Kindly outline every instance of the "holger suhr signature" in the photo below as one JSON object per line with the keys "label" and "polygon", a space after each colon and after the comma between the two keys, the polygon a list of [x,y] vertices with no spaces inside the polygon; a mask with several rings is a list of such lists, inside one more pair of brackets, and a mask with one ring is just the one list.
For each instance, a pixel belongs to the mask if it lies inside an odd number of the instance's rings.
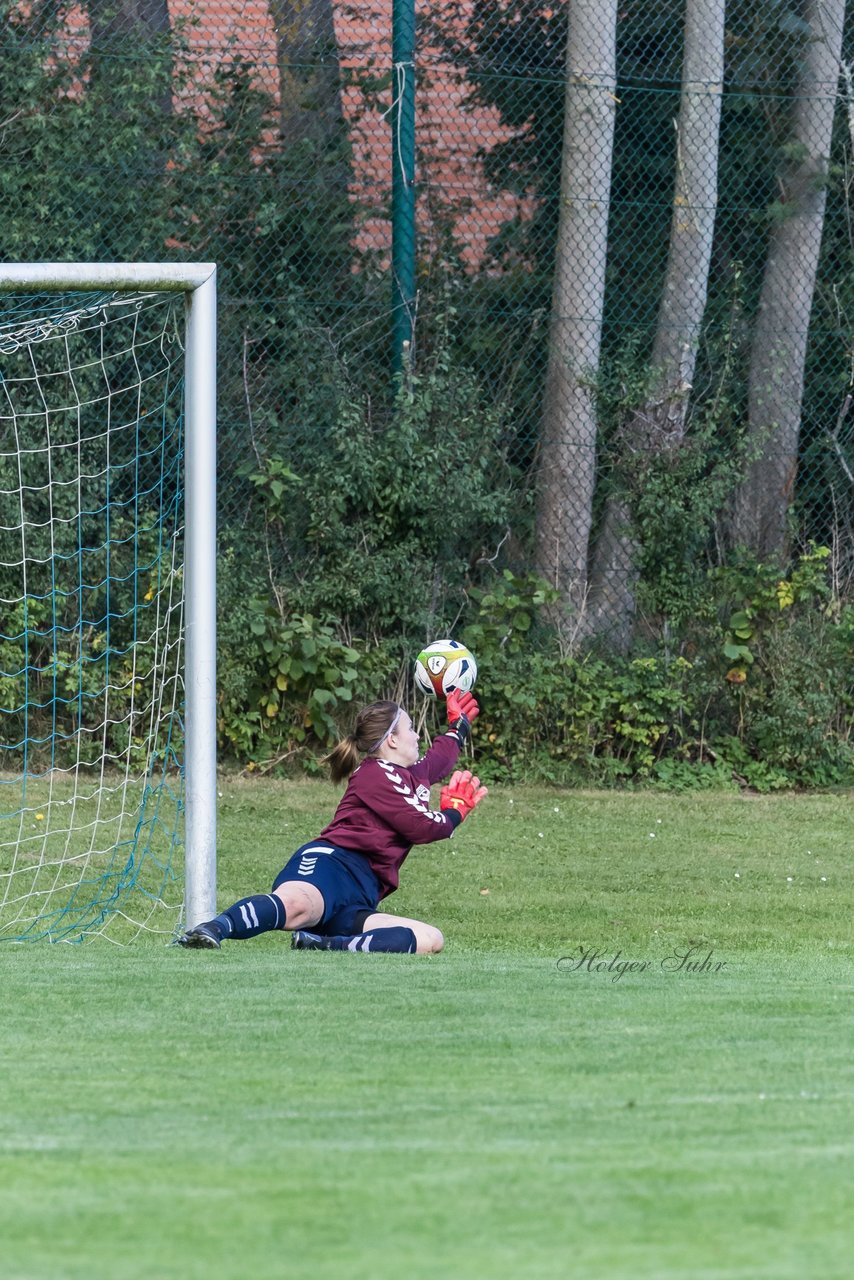
{"label": "holger suhr signature", "polygon": [[696,945],[676,949],[658,961],[624,958],[622,951],[610,953],[592,948],[580,946],[575,954],[562,957],[557,961],[557,968],[564,972],[609,973],[612,981],[619,981],[625,974],[658,971],[672,974],[677,973],[710,974],[719,973],[727,967],[727,961],[715,959],[713,949]]}

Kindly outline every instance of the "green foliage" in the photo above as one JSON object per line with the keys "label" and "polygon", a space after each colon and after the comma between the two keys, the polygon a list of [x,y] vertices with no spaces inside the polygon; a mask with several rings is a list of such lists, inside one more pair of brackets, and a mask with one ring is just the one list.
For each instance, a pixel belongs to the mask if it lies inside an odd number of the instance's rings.
{"label": "green foliage", "polygon": [[827,581],[827,566],[831,553],[828,547],[817,547],[813,544],[808,551],[800,555],[788,577],[781,577],[775,566],[752,563],[725,566],[713,575],[720,588],[725,602],[733,600],[736,606],[728,619],[723,648],[724,657],[733,664],[726,677],[734,684],[742,684],[748,679],[748,671],[762,651],[762,640],[776,628],[782,612],[797,605],[829,605],[830,591]]}
{"label": "green foliage", "polygon": [[259,636],[267,670],[268,684],[259,697],[260,709],[268,719],[275,719],[283,710],[290,710],[291,732],[297,742],[303,741],[310,729],[321,742],[330,742],[336,735],[336,710],[352,701],[357,675],[358,651],[338,641],[332,625],[308,615],[295,617],[285,622],[272,616],[268,611],[267,619],[260,617],[253,623],[253,633]]}
{"label": "green foliage", "polygon": [[554,652],[531,659],[532,682],[525,683],[521,670],[505,672],[503,687],[486,680],[484,700],[487,710],[483,728],[487,731],[490,755],[508,773],[520,768],[552,781],[580,780],[609,783],[647,779],[664,751],[681,740],[690,703],[685,678],[691,667],[684,659],[642,658],[631,660],[566,657]]}
{"label": "green foliage", "polygon": [[555,592],[534,576],[516,576],[507,571],[490,586],[471,593],[477,611],[462,636],[475,652],[479,666],[478,696],[483,708],[478,723],[478,768],[489,777],[536,776],[553,781],[585,778],[609,782],[647,777],[666,746],[681,739],[688,706],[687,678],[691,668],[685,659],[638,658],[633,660],[607,659],[594,655],[564,654],[540,616],[544,607],[554,602]]}
{"label": "green foliage", "polygon": [[187,85],[186,41],[179,24],[167,35],[150,37],[143,57],[117,57],[115,48],[91,46],[79,59],[61,45],[62,6],[39,6],[33,15],[17,4],[2,0],[3,39],[0,43],[0,102],[4,161],[0,168],[0,193],[6,213],[0,233],[3,260],[138,260],[143,243],[158,251],[174,226],[170,198],[184,159],[195,150],[195,121],[189,113],[171,114],[167,103]]}
{"label": "green foliage", "polygon": [[[537,777],[553,781],[635,784],[641,782],[677,790],[743,786],[762,791],[798,786],[833,786],[854,779],[851,730],[854,701],[854,617],[850,608],[835,609],[826,579],[827,549],[813,547],[800,557],[787,579],[765,566],[745,563],[713,575],[705,590],[712,607],[670,636],[670,650],[625,659],[603,652],[564,654],[541,616],[553,595],[539,579],[504,573],[489,586],[470,591],[474,611],[463,635],[479,659],[478,693],[482,706],[476,737],[477,767],[487,778]],[[727,634],[718,613],[735,626],[749,606],[753,630],[747,639],[756,652],[748,681],[732,682]]]}
{"label": "green foliage", "polygon": [[[287,553],[276,588],[287,594],[289,612],[335,616],[344,632],[361,635],[375,644],[381,635],[427,635],[458,613],[468,575],[483,552],[500,541],[510,510],[510,473],[503,456],[505,422],[500,410],[486,402],[470,372],[452,366],[446,341],[433,352],[430,364],[399,390],[390,408],[352,389],[342,369],[334,366],[306,392],[291,428],[301,463],[297,479],[279,452],[269,452],[247,470],[265,521],[269,542]],[[324,402],[315,415],[311,400]]]}
{"label": "green foliage", "polygon": [[671,756],[662,757],[655,762],[650,776],[646,783],[654,789],[675,793],[702,791],[734,791],[738,789],[738,781],[733,777],[733,765],[716,753],[714,760],[692,760]]}
{"label": "green foliage", "polygon": [[729,735],[719,742],[720,751],[716,759],[721,767],[742,785],[763,794],[792,789],[793,777],[783,769],[764,757],[756,755],[745,741],[743,736]]}
{"label": "green foliage", "polygon": [[[8,769],[98,764],[106,748],[115,760],[125,759],[133,767],[148,767],[151,747],[152,705],[159,705],[162,653],[154,619],[162,623],[171,602],[180,596],[182,582],[155,556],[121,582],[119,564],[114,566],[118,579],[103,582],[101,591],[86,591],[90,616],[85,621],[61,612],[62,599],[29,596],[3,606],[3,632],[0,636],[0,704],[3,710],[4,766]],[[140,553],[153,555],[157,540],[144,532],[140,536]],[[172,750],[180,750],[178,725],[170,726]]]}
{"label": "green foliage", "polygon": [[245,477],[264,497],[267,517],[268,521],[283,521],[292,500],[292,487],[301,483],[299,478],[281,456],[274,453],[261,462],[245,462],[238,469],[238,474]]}
{"label": "green foliage", "polygon": [[340,640],[331,621],[307,615],[283,616],[271,605],[262,580],[254,580],[238,573],[236,557],[230,552],[224,557],[222,622],[219,631],[220,671],[218,726],[222,751],[254,769],[258,764],[289,759],[303,745],[311,749],[334,742],[343,721],[350,713],[358,687],[361,652]]}
{"label": "green foliage", "polygon": [[[718,657],[706,665],[710,680],[708,708],[709,735],[737,778],[759,791],[793,785],[820,786],[836,785],[851,777],[854,758],[851,747],[852,663],[854,656],[848,608],[841,608],[833,597],[828,580],[829,549],[812,545],[795,562],[789,574],[782,577],[778,568],[744,559],[712,574],[721,620],[718,630],[709,625],[703,645],[707,655],[715,645]],[[702,642],[697,631],[693,643]]]}
{"label": "green foliage", "polygon": [[[834,784],[850,770],[852,613],[830,594],[823,574],[833,531],[830,515],[810,516],[818,547],[787,569],[738,562],[710,575],[717,521],[747,460],[740,450],[750,330],[780,178],[805,159],[787,139],[804,27],[790,1],[739,0],[727,10],[727,81],[721,125],[720,186],[711,288],[692,392],[689,433],[680,447],[648,458],[623,457],[617,431],[650,388],[646,363],[667,249],[681,52],[681,5],[630,6],[618,22],[618,93],[599,409],[602,425],[597,516],[611,485],[627,492],[640,547],[637,601],[645,632],[633,657],[563,652],[547,622],[554,593],[525,570],[533,506],[522,476],[535,462],[560,190],[567,8],[534,0],[478,0],[442,9],[446,30],[433,33],[471,85],[470,105],[496,114],[502,127],[481,156],[490,186],[522,202],[489,247],[486,272],[462,267],[459,204],[430,209],[441,251],[421,264],[418,364],[408,384],[389,390],[383,348],[387,320],[376,293],[385,265],[363,251],[347,127],[333,112],[283,142],[278,107],[256,65],[233,42],[205,73],[203,104],[188,26],[118,37],[102,4],[90,8],[93,43],[65,40],[63,5],[4,5],[0,64],[2,251],[5,260],[204,258],[220,262],[220,452],[223,478],[220,731],[223,748],[243,762],[311,758],[346,722],[353,702],[405,688],[412,651],[443,630],[466,635],[479,659],[484,710],[476,747],[486,773],[674,786]],[[804,401],[804,451],[796,498],[851,524],[839,460],[848,445],[839,340],[852,310],[847,164],[834,163],[828,175],[828,207]],[[105,663],[128,679],[126,622],[103,626],[105,599],[90,590],[92,631],[50,634],[49,575],[73,569],[43,555],[43,582],[3,620],[5,637],[27,632],[31,662],[22,664],[13,639],[0,641],[0,691],[17,716],[29,697],[31,729],[58,714],[73,723],[75,696],[96,696]],[[128,619],[151,585],[145,556],[129,574],[129,544],[112,563],[111,607]],[[347,89],[372,111],[391,83],[354,74]],[[48,522],[34,497],[31,551],[43,553]],[[76,494],[58,485],[55,516],[70,519]],[[839,161],[850,142],[841,111],[832,154]],[[99,583],[107,568],[95,554],[90,578]]]}
{"label": "green foliage", "polygon": [[522,575],[505,568],[495,580],[482,587],[472,587],[469,591],[469,599],[476,608],[476,612],[463,633],[463,640],[476,654],[516,657],[524,654],[528,646],[531,632],[543,607],[557,602],[559,594],[544,581],[533,574]]}
{"label": "green foliage", "polygon": [[708,613],[711,607],[705,561],[710,532],[725,499],[731,493],[741,472],[742,460],[737,450],[723,447],[727,434],[724,412],[707,411],[692,422],[690,432],[674,447],[647,450],[635,439],[626,424],[649,404],[652,373],[643,359],[637,336],[604,365],[596,382],[595,393],[602,434],[602,481],[596,493],[597,515],[600,520],[605,499],[614,490],[624,495],[631,511],[635,544],[638,608],[642,615],[664,618],[669,626],[679,627],[687,619]]}
{"label": "green foliage", "polygon": [[[850,781],[854,757],[851,740],[851,676],[854,648],[840,646],[837,625],[815,612],[802,612],[765,631],[757,657],[745,682],[734,687],[733,697],[738,712],[737,735],[744,752],[740,760],[729,751],[734,766],[756,790],[789,785],[795,780],[802,785],[824,787]],[[766,784],[765,770],[776,780]]]}
{"label": "green foliage", "polygon": [[[854,720],[854,610],[830,607],[821,547],[805,553],[786,580],[763,567],[745,563],[714,579],[706,590],[717,606],[670,635],[668,648],[626,658],[600,651],[565,653],[547,619],[555,593],[537,576],[504,571],[468,589],[467,622],[455,632],[474,650],[480,668],[477,695],[482,708],[474,738],[476,769],[490,781],[536,778],[554,783],[649,785],[680,791],[740,787],[761,791],[841,785],[854,779],[851,727]],[[349,725],[354,705],[386,694],[401,697],[419,640],[341,640],[341,626],[296,614],[286,620],[265,605],[262,589],[246,596],[247,580],[228,569],[225,579],[233,585],[223,620],[220,734],[225,748],[241,760],[263,764],[288,759],[311,765],[316,749]],[[748,639],[756,654],[747,679],[737,684],[730,677],[725,622],[736,618],[746,599],[753,603],[755,632]]]}

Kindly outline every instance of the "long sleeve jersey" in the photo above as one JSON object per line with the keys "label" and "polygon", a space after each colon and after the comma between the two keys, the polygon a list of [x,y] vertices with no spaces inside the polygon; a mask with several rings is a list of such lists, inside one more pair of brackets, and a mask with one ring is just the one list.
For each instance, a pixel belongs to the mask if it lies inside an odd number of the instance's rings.
{"label": "long sleeve jersey", "polygon": [[422,758],[409,768],[377,758],[366,759],[356,769],[330,823],[321,831],[321,837],[340,847],[363,853],[382,886],[381,899],[398,888],[400,867],[413,846],[449,838],[461,819],[456,810],[441,811],[430,809],[430,785],[444,778],[452,771],[460,752],[460,744],[454,734],[439,735]]}

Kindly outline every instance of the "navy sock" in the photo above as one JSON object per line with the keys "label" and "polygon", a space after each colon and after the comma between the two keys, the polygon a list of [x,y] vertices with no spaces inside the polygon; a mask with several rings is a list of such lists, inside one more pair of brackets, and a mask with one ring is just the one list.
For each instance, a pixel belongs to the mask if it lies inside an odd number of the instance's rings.
{"label": "navy sock", "polygon": [[218,928],[223,938],[238,939],[247,939],[268,931],[284,928],[286,920],[285,906],[275,894],[260,894],[242,899],[217,916],[211,923]]}
{"label": "navy sock", "polygon": [[300,949],[346,950],[366,952],[415,953],[417,944],[414,932],[408,927],[396,926],[381,928],[355,935],[325,937],[313,934],[309,931],[300,933]]}

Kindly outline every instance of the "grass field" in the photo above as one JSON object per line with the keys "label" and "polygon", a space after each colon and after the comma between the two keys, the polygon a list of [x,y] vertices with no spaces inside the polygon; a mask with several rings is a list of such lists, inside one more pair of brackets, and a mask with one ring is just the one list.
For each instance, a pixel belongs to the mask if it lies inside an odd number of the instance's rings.
{"label": "grass field", "polygon": [[[851,796],[750,798],[731,795],[601,794],[498,788],[452,843],[414,851],[393,909],[438,923],[449,943],[435,958],[293,953],[278,935],[208,953],[183,952],[151,937],[131,945],[0,945],[0,969],[7,1002],[0,1052],[0,1274],[6,1280],[199,1280],[203,1277],[296,1277],[300,1280],[564,1280],[788,1280],[849,1278],[854,1237],[850,1187],[854,1139]],[[221,787],[220,902],[266,887],[293,847],[316,833],[336,794],[323,784],[226,782]]]}

